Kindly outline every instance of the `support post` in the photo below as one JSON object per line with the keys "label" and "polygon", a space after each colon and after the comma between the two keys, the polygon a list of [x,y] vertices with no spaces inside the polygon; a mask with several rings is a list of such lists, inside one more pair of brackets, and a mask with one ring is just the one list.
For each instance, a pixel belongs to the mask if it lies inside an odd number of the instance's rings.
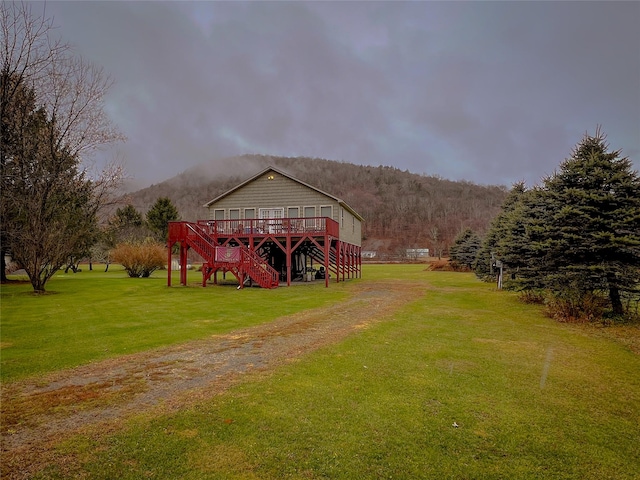
{"label": "support post", "polygon": [[168,257],[167,272],[168,270],[167,285],[169,287],[171,287],[172,266],[172,251],[173,243],[172,245],[169,241],[168,244]]}
{"label": "support post", "polygon": [[180,249],[180,280],[182,285],[185,286],[187,285],[187,255],[188,247],[181,242]]}
{"label": "support post", "polygon": [[330,250],[330,245],[329,236],[325,233],[324,240],[325,243],[324,246],[325,253],[324,251],[325,282],[325,287],[328,288],[329,284],[330,268],[329,270]]}
{"label": "support post", "polygon": [[291,236],[290,232],[286,232],[286,241],[285,245],[286,255],[286,260],[287,282],[287,286],[291,286],[291,276],[292,260],[291,255],[292,257],[291,246]]}

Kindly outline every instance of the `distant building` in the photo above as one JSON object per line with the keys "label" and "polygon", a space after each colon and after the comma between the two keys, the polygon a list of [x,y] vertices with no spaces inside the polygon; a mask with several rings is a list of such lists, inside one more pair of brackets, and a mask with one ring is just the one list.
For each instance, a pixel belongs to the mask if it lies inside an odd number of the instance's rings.
{"label": "distant building", "polygon": [[429,249],[427,248],[412,248],[410,249],[406,249],[406,253],[405,254],[407,258],[412,259],[418,259],[425,258],[429,257]]}

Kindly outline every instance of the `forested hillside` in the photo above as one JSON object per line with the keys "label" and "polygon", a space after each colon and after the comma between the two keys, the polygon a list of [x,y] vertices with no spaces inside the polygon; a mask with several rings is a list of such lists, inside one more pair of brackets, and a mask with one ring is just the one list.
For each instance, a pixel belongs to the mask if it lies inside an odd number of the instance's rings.
{"label": "forested hillside", "polygon": [[289,158],[253,155],[245,155],[194,167],[166,181],[129,194],[127,200],[137,209],[144,214],[159,197],[169,197],[178,209],[183,220],[195,220],[207,218],[205,203],[269,166],[273,166],[307,183],[342,199],[364,217],[364,249],[377,251],[381,255],[395,255],[407,248],[430,248],[435,254],[448,249],[456,235],[468,227],[482,235],[499,210],[508,189],[503,186],[482,186],[464,181],[451,181],[434,176],[420,175],[385,166],[371,167],[314,158]]}

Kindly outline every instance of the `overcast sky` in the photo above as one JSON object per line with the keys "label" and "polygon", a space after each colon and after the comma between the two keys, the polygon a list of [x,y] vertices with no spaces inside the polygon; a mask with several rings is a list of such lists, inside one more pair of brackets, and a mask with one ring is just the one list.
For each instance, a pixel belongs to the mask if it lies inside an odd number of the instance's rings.
{"label": "overcast sky", "polygon": [[123,157],[129,174],[143,184],[158,183],[195,165],[238,154],[253,153],[283,156],[309,156],[373,166],[388,165],[414,172],[485,184],[539,183],[543,176],[552,173],[584,135],[601,125],[611,147],[620,150],[640,166],[640,2],[102,2],[47,2],[46,10],[59,28],[57,33],[83,56],[104,68],[116,80],[107,97],[106,111],[129,140],[106,153]]}

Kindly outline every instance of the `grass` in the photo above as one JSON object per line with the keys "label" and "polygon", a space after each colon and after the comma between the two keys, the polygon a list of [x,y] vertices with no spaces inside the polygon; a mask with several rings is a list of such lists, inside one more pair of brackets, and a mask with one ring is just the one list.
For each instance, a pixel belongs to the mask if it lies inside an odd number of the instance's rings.
{"label": "grass", "polygon": [[[543,317],[538,307],[518,303],[516,296],[475,280],[472,275],[441,272],[424,272],[421,266],[365,266],[364,281],[391,278],[425,287],[425,297],[338,344],[327,347],[268,374],[257,374],[227,392],[176,413],[156,416],[141,414],[116,434],[74,437],[57,447],[61,458],[69,454],[80,460],[73,469],[66,464],[52,465],[37,478],[86,478],[279,479],[507,479],[634,479],[640,476],[640,357],[625,345],[585,329],[559,324]],[[234,295],[259,295],[260,289],[242,292],[225,289],[169,289],[157,287],[123,297],[119,307],[131,309],[145,298],[148,303],[171,302],[174,295],[184,299],[220,293],[216,303]],[[268,292],[261,300],[276,293],[294,309],[319,301],[338,301],[349,293],[350,282],[325,289],[280,289]],[[57,299],[68,299],[79,286],[64,292],[56,279]],[[193,309],[173,321],[189,323],[199,315]],[[107,329],[115,339],[127,335],[112,325]],[[241,302],[242,310],[251,311],[252,302]],[[109,288],[120,288],[113,277]],[[3,286],[3,338],[5,309]],[[12,298],[7,304],[25,300]]]}
{"label": "grass", "polygon": [[156,272],[149,279],[129,278],[121,267],[111,266],[107,273],[100,267],[74,274],[61,272],[48,283],[46,295],[33,295],[30,283],[1,285],[0,294],[1,309],[0,326],[2,346],[0,364],[2,382],[10,381],[72,367],[98,360],[184,342],[270,321],[279,316],[345,299],[346,292],[342,283],[326,290],[319,282],[269,291],[258,288],[246,288],[239,291],[232,284],[219,288],[200,286],[201,273],[189,271],[188,288],[180,286],[177,272],[172,278],[172,288],[167,287],[166,272]]}

